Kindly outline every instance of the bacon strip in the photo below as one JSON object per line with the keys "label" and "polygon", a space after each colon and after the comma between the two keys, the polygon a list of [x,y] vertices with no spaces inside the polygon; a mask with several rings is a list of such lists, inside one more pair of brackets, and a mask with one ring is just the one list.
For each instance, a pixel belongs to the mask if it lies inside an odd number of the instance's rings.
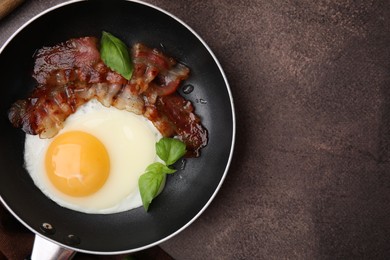
{"label": "bacon strip", "polygon": [[[53,85],[57,85],[58,83],[65,84],[68,82],[78,80],[89,83],[96,83],[101,81],[100,72],[94,69],[94,65],[100,62],[100,54],[97,47],[98,41],[95,37],[85,37],[84,38],[72,39],[52,47],[44,47],[37,51],[35,56],[34,77],[40,85],[48,84]],[[59,81],[58,76],[60,76],[63,81]]]}
{"label": "bacon strip", "polygon": [[176,91],[182,81],[186,79],[190,73],[189,69],[156,49],[151,49],[141,44],[135,44],[131,52],[134,68],[133,76],[129,81],[110,69],[102,62],[98,48],[98,40],[93,37],[83,37],[85,38],[72,39],[51,47],[44,47],[36,52],[33,78],[34,77],[38,84],[27,99],[16,101],[9,110],[9,119],[14,126],[21,128],[28,134],[38,135],[42,138],[50,138],[56,135],[63,126],[64,121],[82,105],[91,99],[95,98],[105,106],[113,106],[119,109],[143,115],[153,122],[157,129],[166,137],[176,136],[185,142],[190,155],[199,156],[199,150],[207,144],[207,131],[201,124],[200,119],[194,112],[192,104],[179,95]]}
{"label": "bacon strip", "polygon": [[157,106],[157,110],[163,118],[167,118],[173,125],[176,133],[181,140],[187,145],[187,150],[194,156],[199,156],[199,151],[198,147],[204,147],[207,143],[207,130],[201,125],[201,121],[199,117],[195,114],[193,106],[191,102],[185,99],[177,93],[171,94],[173,95],[159,97],[156,106]]}

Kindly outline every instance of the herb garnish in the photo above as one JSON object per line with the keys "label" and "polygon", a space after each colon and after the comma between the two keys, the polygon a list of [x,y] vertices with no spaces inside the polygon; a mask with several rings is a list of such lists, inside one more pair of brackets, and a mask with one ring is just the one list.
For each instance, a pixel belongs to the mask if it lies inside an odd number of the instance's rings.
{"label": "herb garnish", "polygon": [[123,76],[125,79],[130,80],[133,72],[133,65],[131,61],[127,46],[119,39],[107,32],[103,31],[100,44],[100,51],[101,57],[104,63],[110,68]]}
{"label": "herb garnish", "polygon": [[165,184],[166,175],[176,172],[176,170],[169,167],[173,164],[179,159],[186,153],[186,145],[179,140],[171,138],[162,138],[156,144],[156,152],[160,159],[164,161],[165,163],[156,162],[150,165],[146,168],[145,173],[141,175],[138,181],[139,188],[143,204],[145,210],[148,211],[149,206],[153,199],[158,196]]}

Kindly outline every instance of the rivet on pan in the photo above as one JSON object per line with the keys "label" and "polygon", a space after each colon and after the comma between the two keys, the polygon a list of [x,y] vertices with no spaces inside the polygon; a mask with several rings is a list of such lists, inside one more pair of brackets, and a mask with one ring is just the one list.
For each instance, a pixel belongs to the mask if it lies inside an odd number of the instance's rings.
{"label": "rivet on pan", "polygon": [[55,229],[51,224],[44,222],[46,223],[43,223],[40,227],[40,229],[44,234],[51,235],[55,233]]}
{"label": "rivet on pan", "polygon": [[65,242],[69,245],[72,246],[74,246],[80,244],[81,241],[79,237],[75,235],[71,234],[69,234],[66,238]]}

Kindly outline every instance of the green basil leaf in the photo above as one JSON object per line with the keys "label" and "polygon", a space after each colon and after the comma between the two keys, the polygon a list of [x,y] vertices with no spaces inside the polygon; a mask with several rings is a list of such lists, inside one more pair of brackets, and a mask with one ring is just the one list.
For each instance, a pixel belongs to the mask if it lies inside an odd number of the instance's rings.
{"label": "green basil leaf", "polygon": [[166,174],[159,172],[154,171],[150,171],[141,175],[138,181],[139,188],[141,197],[143,204],[145,210],[148,211],[149,206],[153,199],[159,194],[161,186],[164,182],[166,177]]}
{"label": "green basil leaf", "polygon": [[133,65],[131,61],[127,46],[119,39],[107,32],[102,31],[102,35],[101,40],[100,46],[101,44],[100,51],[101,57],[103,61],[107,66],[121,75],[129,81],[131,77],[133,72]]}
{"label": "green basil leaf", "polygon": [[174,163],[186,153],[186,147],[184,143],[179,140],[171,138],[163,138],[158,142],[156,144],[156,153],[165,163],[156,162],[151,164],[146,168],[145,173],[141,175],[138,181],[138,184],[143,205],[145,210],[148,211],[149,206],[153,199],[162,191],[164,187],[167,174],[173,174],[176,170],[168,167]]}
{"label": "green basil leaf", "polygon": [[156,162],[150,165],[146,168],[146,172],[157,172],[167,174],[171,174],[177,171],[174,169],[172,169],[165,165],[159,162]]}
{"label": "green basil leaf", "polygon": [[186,145],[181,141],[177,139],[171,138],[162,138],[156,144],[156,150],[157,154],[166,164],[168,166],[172,165],[186,153]]}

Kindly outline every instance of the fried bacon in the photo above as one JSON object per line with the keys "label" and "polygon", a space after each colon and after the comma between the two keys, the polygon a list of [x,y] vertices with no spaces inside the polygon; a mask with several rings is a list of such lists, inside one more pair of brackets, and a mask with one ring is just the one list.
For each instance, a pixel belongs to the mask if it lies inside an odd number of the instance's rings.
{"label": "fried bacon", "polygon": [[100,54],[97,48],[98,40],[92,37],[86,37],[84,38],[72,39],[52,47],[44,47],[37,51],[35,58],[34,72],[33,76],[40,85],[52,85],[65,84],[69,82],[80,81],[87,83],[97,83],[102,81],[102,72],[98,69],[106,66],[99,66],[100,58]]}
{"label": "fried bacon", "polygon": [[183,142],[187,144],[187,150],[196,152],[198,147],[202,147],[203,145],[207,143],[207,134],[206,129],[202,127],[200,118],[194,112],[194,108],[191,102],[185,99],[177,93],[173,93],[175,94],[160,97],[156,104],[158,113],[167,118],[172,124],[172,128],[174,128],[175,132]]}
{"label": "fried bacon", "polygon": [[41,138],[50,138],[54,136],[63,128],[63,124],[67,117],[76,111],[78,107],[94,98],[107,107],[111,106],[147,117],[165,137],[176,136],[186,143],[189,155],[198,156],[199,150],[207,144],[207,131],[202,125],[199,117],[195,114],[192,104],[177,93],[177,89],[183,80],[187,78],[190,72],[188,68],[172,59],[156,49],[151,49],[142,44],[136,44],[132,47],[131,54],[134,67],[134,71],[131,79],[127,80],[117,73],[108,68],[102,61],[98,49],[98,40],[93,37],[86,37],[69,40],[51,47],[44,47],[36,52],[33,76],[38,84],[27,99],[16,101],[11,107],[8,114],[10,122],[16,127],[22,128],[26,133],[34,135],[38,134]]}

